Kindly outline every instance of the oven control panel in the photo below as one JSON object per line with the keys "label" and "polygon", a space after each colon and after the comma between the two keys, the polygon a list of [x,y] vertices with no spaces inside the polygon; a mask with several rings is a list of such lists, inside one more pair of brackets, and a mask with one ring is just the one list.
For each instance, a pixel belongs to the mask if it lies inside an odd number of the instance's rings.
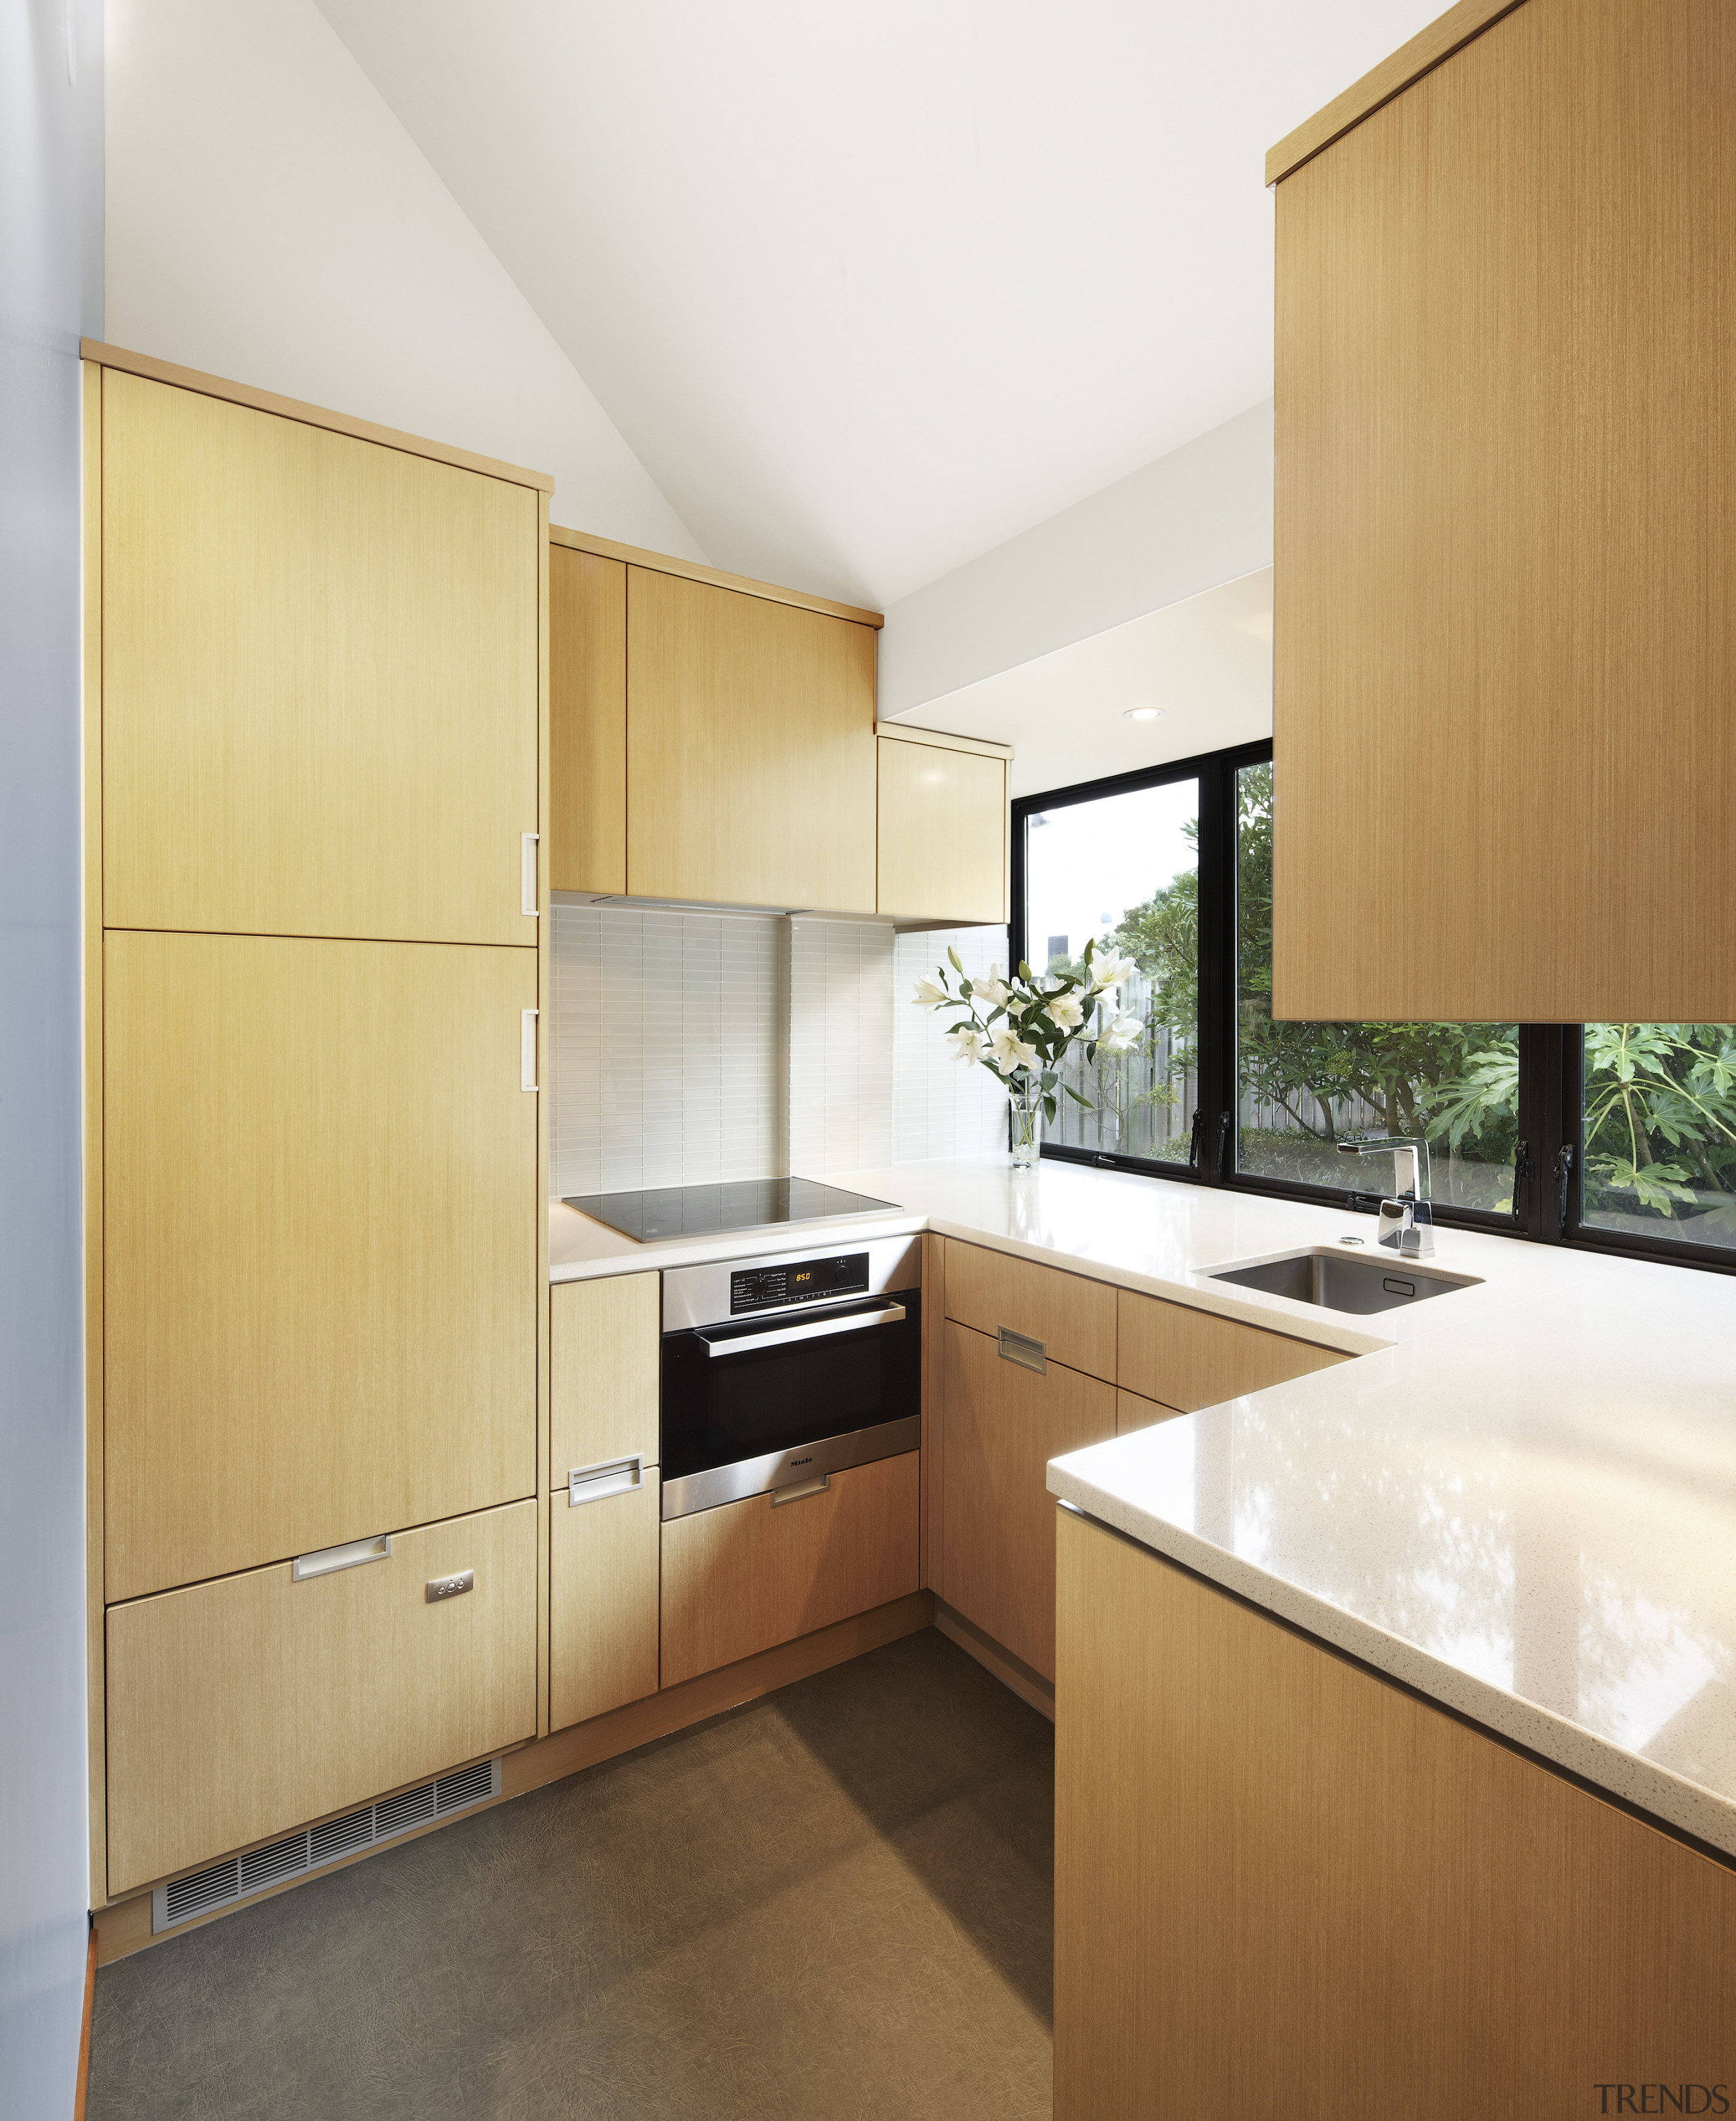
{"label": "oven control panel", "polygon": [[839,1300],[868,1293],[869,1285],[869,1254],[863,1252],[733,1270],[730,1275],[730,1312],[735,1316],[807,1303]]}

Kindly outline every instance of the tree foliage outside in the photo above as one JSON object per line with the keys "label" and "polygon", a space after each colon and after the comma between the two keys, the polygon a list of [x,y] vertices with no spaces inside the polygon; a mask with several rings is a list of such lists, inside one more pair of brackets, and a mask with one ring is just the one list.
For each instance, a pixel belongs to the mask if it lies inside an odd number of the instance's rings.
{"label": "tree foliage outside", "polygon": [[[1370,1129],[1425,1136],[1434,1152],[1436,1198],[1460,1205],[1510,1211],[1519,1109],[1518,1027],[1496,1024],[1278,1022],[1272,1017],[1273,769],[1266,764],[1237,774],[1237,1014],[1240,1168],[1262,1175],[1342,1187],[1345,1170],[1332,1144],[1343,1135]],[[1594,1024],[1585,1027],[1584,1212],[1588,1221],[1645,1231],[1668,1223],[1701,1241],[1736,1244],[1736,1025]],[[1199,888],[1197,865],[1124,913],[1106,941],[1140,967],[1146,1040],[1137,1053],[1151,1072],[1160,1055],[1168,1056],[1143,1097],[1176,1102],[1198,1033]]]}

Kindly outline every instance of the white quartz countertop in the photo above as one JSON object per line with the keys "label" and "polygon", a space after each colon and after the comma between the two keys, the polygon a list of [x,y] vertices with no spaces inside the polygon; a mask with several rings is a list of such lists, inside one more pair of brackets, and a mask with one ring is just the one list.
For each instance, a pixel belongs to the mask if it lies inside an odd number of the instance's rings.
{"label": "white quartz countertop", "polygon": [[1030,1176],[983,1157],[814,1176],[899,1205],[898,1214],[640,1246],[557,1205],[551,1207],[551,1275],[554,1281],[812,1247],[927,1228],[1335,1346],[1361,1359],[1071,1454],[1051,1463],[1048,1485],[1059,1499],[1713,1846],[1736,1856],[1736,1278],[1440,1228],[1433,1267],[1479,1282],[1399,1312],[1354,1317],[1205,1279],[1203,1270],[1357,1235],[1372,1253],[1372,1217],[1050,1161]]}

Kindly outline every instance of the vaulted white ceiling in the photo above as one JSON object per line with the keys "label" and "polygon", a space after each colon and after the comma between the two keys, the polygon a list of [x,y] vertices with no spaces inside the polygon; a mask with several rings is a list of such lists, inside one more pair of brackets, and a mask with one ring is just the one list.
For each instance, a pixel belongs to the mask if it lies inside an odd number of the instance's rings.
{"label": "vaulted white ceiling", "polygon": [[537,310],[714,563],[882,607],[1259,401],[1271,392],[1272,201],[1262,185],[1264,150],[1438,13],[1442,0],[883,0],[873,8],[789,0],[319,0],[328,18]]}

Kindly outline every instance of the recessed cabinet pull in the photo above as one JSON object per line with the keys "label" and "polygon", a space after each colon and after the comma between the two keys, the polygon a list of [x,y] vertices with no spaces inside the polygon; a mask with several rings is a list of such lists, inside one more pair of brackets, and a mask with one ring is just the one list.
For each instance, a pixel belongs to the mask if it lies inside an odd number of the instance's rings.
{"label": "recessed cabinet pull", "polygon": [[292,1564],[292,1581],[300,1582],[392,1556],[391,1535],[384,1534],[336,1545],[296,1557]]}
{"label": "recessed cabinet pull", "polygon": [[521,1010],[521,1091],[535,1093],[538,1088],[537,1079],[537,1029],[538,1012],[535,1008]]}
{"label": "recessed cabinet pull", "polygon": [[1046,1374],[1046,1343],[1003,1326],[998,1329],[998,1354],[1002,1359],[1026,1368],[1038,1374]]}
{"label": "recessed cabinet pull", "polygon": [[569,1505],[572,1508],[636,1489],[643,1485],[645,1461],[641,1453],[569,1471]]}
{"label": "recessed cabinet pull", "polygon": [[521,911],[528,917],[538,918],[537,860],[537,851],[540,838],[539,833],[532,832],[521,834]]}
{"label": "recessed cabinet pull", "polygon": [[797,1485],[774,1490],[770,1498],[772,1506],[775,1507],[819,1495],[830,1490],[831,1474],[826,1473]]}

